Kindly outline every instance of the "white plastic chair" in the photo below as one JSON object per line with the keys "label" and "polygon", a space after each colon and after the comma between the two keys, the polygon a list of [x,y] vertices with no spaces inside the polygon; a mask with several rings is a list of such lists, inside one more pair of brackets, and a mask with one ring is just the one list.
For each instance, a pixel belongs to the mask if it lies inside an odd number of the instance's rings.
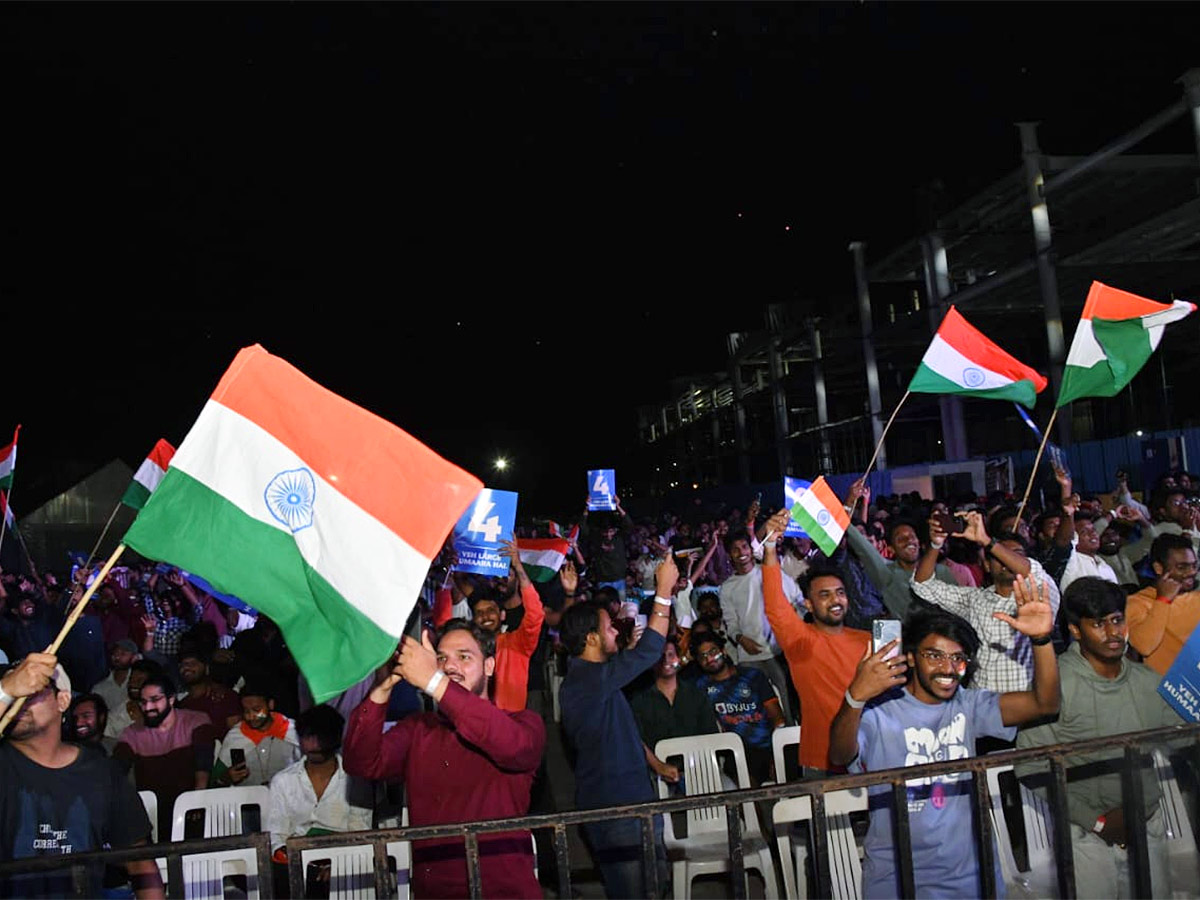
{"label": "white plastic chair", "polygon": [[[185,792],[178,797],[174,806],[171,841],[184,840],[186,815],[191,810],[204,810],[204,837],[223,837],[243,834],[243,806],[258,807],[260,831],[265,828],[270,794],[266,785],[226,787]],[[187,900],[222,900],[225,895],[224,878],[243,875],[246,879],[246,897],[253,900],[259,896],[257,859],[253,849],[247,849],[186,855],[183,859],[184,879],[184,893]],[[272,873],[266,872],[263,877],[270,878]]]}
{"label": "white plastic chair", "polygon": [[151,843],[158,843],[158,820],[157,813],[158,807],[157,796],[155,792],[151,790],[140,790],[138,794],[147,815],[150,821],[151,827]]}
{"label": "white plastic chair", "polygon": [[[687,833],[686,837],[676,837],[670,816],[664,816],[664,837],[673,875],[675,900],[686,900],[690,897],[691,881],[699,875],[728,872],[730,867],[726,813],[725,806],[713,806],[686,811]],[[663,762],[672,757],[683,757],[681,771],[688,796],[725,790],[719,753],[732,752],[736,767],[739,788],[751,787],[743,745],[739,736],[732,733],[716,733],[659,740],[654,752]],[[770,849],[761,829],[754,803],[741,803],[743,850],[746,870],[756,869],[764,879],[767,895],[772,895],[777,888]],[[669,786],[661,778],[658,782],[660,798],[668,798]]]}
{"label": "white plastic chair", "polygon": [[[356,900],[376,897],[374,875],[374,858],[372,846],[368,844],[342,847],[309,849],[301,851],[301,861],[306,873],[309,862],[330,861],[330,880],[328,897],[332,900]],[[406,900],[410,896],[409,879],[411,864],[409,842],[389,842],[386,846],[387,855],[394,864],[397,893],[400,900]]]}
{"label": "white plastic chair", "polygon": [[[861,896],[862,869],[860,852],[848,813],[867,810],[869,797],[865,788],[832,791],[824,796],[827,828],[827,847],[834,900],[858,900]],[[789,900],[808,897],[807,870],[808,848],[806,842],[793,840],[791,829],[783,826],[812,819],[812,804],[809,796],[781,799],[772,810],[786,896]]]}
{"label": "white plastic chair", "polygon": [[775,729],[772,733],[772,742],[773,754],[776,777],[776,783],[784,783],[788,780],[785,776],[787,771],[786,765],[789,753],[794,760],[798,753],[797,748],[800,741],[801,725],[794,725]]}
{"label": "white plastic chair", "polygon": [[[995,830],[1000,848],[1000,861],[1003,874],[1012,892],[1039,897],[1057,897],[1058,886],[1053,843],[1053,820],[1048,806],[1039,794],[1021,784],[1020,793],[1028,854],[1029,871],[1018,870],[1009,835],[1000,811],[999,773],[1012,770],[1011,765],[988,769],[989,790],[992,800]],[[1161,791],[1160,809],[1163,816],[1172,880],[1172,894],[1176,897],[1195,897],[1200,883],[1200,860],[1190,820],[1169,759],[1162,751],[1154,750],[1153,757],[1156,774]]]}
{"label": "white plastic chair", "polygon": [[1163,814],[1172,884],[1172,892],[1175,897],[1195,897],[1200,891],[1200,859],[1190,819],[1170,761],[1164,753],[1156,750],[1154,754],[1155,767],[1162,795],[1160,806]]}

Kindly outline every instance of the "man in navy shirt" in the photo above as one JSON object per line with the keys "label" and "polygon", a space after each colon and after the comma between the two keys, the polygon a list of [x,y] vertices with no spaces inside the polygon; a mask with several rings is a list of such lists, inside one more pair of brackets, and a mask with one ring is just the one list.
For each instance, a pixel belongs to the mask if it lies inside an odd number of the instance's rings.
{"label": "man in navy shirt", "polygon": [[[662,653],[670,617],[672,589],[679,575],[672,556],[668,555],[656,570],[656,594],[647,627],[636,645],[618,654],[616,630],[606,609],[589,603],[572,606],[562,616],[559,635],[570,656],[567,673],[560,690],[563,730],[576,752],[576,808],[585,809],[638,803],[658,799],[647,772],[643,747],[633,712],[622,689],[658,661]],[[648,897],[642,870],[641,823],[635,817],[584,824],[582,828],[610,898]],[[659,884],[665,896],[668,872],[660,818],[656,818]]]}

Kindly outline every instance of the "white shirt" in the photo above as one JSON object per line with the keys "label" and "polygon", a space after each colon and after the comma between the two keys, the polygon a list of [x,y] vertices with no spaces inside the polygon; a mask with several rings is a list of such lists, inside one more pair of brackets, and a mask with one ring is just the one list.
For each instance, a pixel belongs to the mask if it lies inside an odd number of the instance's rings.
{"label": "white shirt", "polygon": [[1098,555],[1090,556],[1080,553],[1074,547],[1060,580],[1060,590],[1065,593],[1069,585],[1078,578],[1090,576],[1099,577],[1115,584],[1120,583],[1112,567]]}
{"label": "white shirt", "polygon": [[[719,597],[726,631],[732,641],[743,635],[757,643],[762,649],[758,654],[751,654],[739,645],[736,649],[736,662],[761,661],[770,659],[782,652],[778,645],[766,616],[763,596],[761,567],[757,565],[746,575],[733,574],[721,584]],[[785,573],[781,573],[784,593],[791,605],[802,615],[804,611],[803,597],[796,581]]]}
{"label": "white shirt", "polygon": [[318,800],[303,758],[277,773],[271,781],[267,824],[273,851],[283,846],[289,837],[306,835],[313,829],[335,832],[365,831],[372,829],[372,789],[370,783],[359,778],[347,776],[342,765],[342,756],[337,753],[338,768]]}

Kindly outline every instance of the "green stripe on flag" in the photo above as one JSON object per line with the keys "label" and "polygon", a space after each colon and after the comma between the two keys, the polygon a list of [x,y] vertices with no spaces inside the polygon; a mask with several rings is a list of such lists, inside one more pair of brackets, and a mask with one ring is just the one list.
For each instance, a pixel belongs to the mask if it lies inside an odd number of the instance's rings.
{"label": "green stripe on flag", "polygon": [[801,504],[798,500],[792,507],[792,516],[802,527],[811,539],[815,541],[826,556],[832,556],[837,548],[839,541],[834,539]]}
{"label": "green stripe on flag", "polygon": [[532,564],[523,563],[525,570],[532,582],[539,583],[544,583],[549,581],[557,575],[557,571],[551,568]]}
{"label": "green stripe on flag", "polygon": [[133,480],[122,496],[120,502],[135,509],[139,510],[143,508],[151,495],[150,491],[138,481]]}
{"label": "green stripe on flag", "polygon": [[1025,378],[999,388],[981,389],[973,389],[946,378],[922,363],[915,374],[908,389],[913,392],[937,394],[949,394],[998,400],[1009,400],[1020,403],[1030,409],[1035,406],[1037,394],[1034,384]]}
{"label": "green stripe on flag", "polygon": [[323,702],[364,679],[393,654],[399,638],[389,635],[351,604],[302,558],[292,535],[254,519],[225,498],[179,470],[171,468],[126,535],[124,542],[146,557],[167,562],[203,577],[219,591],[236,595],[277,622],[318,703]]}

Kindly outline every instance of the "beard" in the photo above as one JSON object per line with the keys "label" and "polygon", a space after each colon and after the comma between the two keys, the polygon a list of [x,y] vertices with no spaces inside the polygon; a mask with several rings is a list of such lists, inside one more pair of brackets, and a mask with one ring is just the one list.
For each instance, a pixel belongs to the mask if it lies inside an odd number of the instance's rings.
{"label": "beard", "polygon": [[149,728],[157,728],[173,710],[174,700],[169,700],[167,708],[160,712],[156,711],[152,712],[143,711],[143,724]]}

